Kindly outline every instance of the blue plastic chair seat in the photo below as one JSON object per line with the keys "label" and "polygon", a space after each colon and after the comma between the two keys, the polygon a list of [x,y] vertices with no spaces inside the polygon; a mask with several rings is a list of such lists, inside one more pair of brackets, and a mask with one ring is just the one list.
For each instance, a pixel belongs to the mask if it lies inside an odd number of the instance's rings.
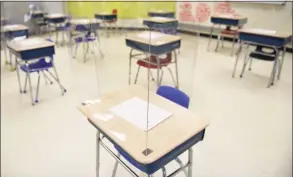
{"label": "blue plastic chair seat", "polygon": [[25,64],[20,66],[20,69],[24,72],[30,72],[28,73],[43,71],[41,70],[46,70],[53,67],[53,65],[51,61],[49,62],[45,62],[47,61],[43,58],[34,63],[29,64],[27,69],[27,66]]}

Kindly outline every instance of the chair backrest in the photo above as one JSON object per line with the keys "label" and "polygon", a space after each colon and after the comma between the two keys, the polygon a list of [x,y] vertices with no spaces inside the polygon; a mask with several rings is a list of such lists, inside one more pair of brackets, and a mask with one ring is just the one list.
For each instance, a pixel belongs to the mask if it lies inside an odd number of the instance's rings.
{"label": "chair backrest", "polygon": [[[261,53],[264,54],[272,55],[276,55],[277,52],[274,48],[265,46],[257,45],[256,50],[255,48],[255,52]],[[269,51],[266,51],[267,50]]]}
{"label": "chair backrest", "polygon": [[161,96],[173,102],[186,108],[190,107],[189,106],[189,101],[190,99],[188,95],[187,95],[183,92],[175,88],[168,86],[160,86],[157,91],[156,93]]}
{"label": "chair backrest", "polygon": [[116,14],[117,16],[118,10],[117,9],[113,9],[112,12],[112,14]]}

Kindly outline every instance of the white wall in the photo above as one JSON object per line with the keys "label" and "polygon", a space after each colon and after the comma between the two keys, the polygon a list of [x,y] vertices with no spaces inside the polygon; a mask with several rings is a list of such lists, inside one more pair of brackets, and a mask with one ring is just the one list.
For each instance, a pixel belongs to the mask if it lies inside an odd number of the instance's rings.
{"label": "white wall", "polygon": [[[280,31],[285,32],[292,32],[292,2],[288,2],[284,5],[270,4],[259,3],[245,2],[230,2],[231,10],[235,12],[248,17],[248,22],[245,27],[252,28],[262,28]],[[199,3],[203,3],[207,4],[210,8],[211,14],[214,14],[214,9],[216,2],[206,2],[191,2],[192,6],[192,10],[191,11],[194,16],[196,15],[196,8]],[[183,22],[181,23],[194,24],[199,24],[205,26],[211,26],[210,20],[206,20],[208,21],[201,23],[195,22]],[[180,6],[184,2],[177,2],[176,14],[179,19],[179,14],[181,9]]]}
{"label": "white wall", "polygon": [[51,2],[49,1],[45,1],[47,2],[43,2],[43,6],[45,11],[49,13],[66,13],[64,12],[65,6],[65,2],[51,1]]}

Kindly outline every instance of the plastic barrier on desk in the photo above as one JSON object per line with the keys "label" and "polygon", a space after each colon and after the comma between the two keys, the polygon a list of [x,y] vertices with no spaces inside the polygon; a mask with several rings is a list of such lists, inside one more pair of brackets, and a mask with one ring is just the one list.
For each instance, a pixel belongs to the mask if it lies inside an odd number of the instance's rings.
{"label": "plastic barrier on desk", "polygon": [[[111,137],[105,137],[114,144],[119,156],[131,163],[133,167],[147,174],[152,174],[159,170],[173,159],[177,159],[179,164],[184,164],[176,158],[186,151],[186,147],[198,141],[198,137],[192,138],[181,146],[157,160],[145,164],[134,158],[133,154],[129,154],[121,144],[115,142],[128,142],[130,137],[127,137],[125,131],[137,134],[138,138],[134,144],[140,147],[141,152],[135,152],[141,156],[146,157],[151,156],[157,152],[153,145],[156,140],[156,136],[160,136],[161,127],[174,116],[179,116],[177,111],[184,112],[191,107],[194,92],[195,66],[197,51],[197,46],[196,37],[190,39],[149,30],[145,31],[134,32],[127,36],[125,40],[129,53],[124,50],[119,50],[118,46],[104,48],[105,58],[102,60],[96,56],[95,61],[89,61],[96,67],[90,71],[95,77],[89,75],[85,82],[93,83],[97,81],[98,87],[93,88],[85,83],[88,89],[86,95],[95,89],[97,94],[97,100],[89,100],[90,104],[94,104],[105,101],[107,106],[105,114],[96,115],[98,119],[108,123],[117,121],[122,128],[111,132]],[[186,48],[181,47],[182,39]],[[115,173],[118,165],[114,165],[114,172]],[[172,139],[172,137],[166,137],[166,139]],[[190,48],[195,49],[190,52]]]}

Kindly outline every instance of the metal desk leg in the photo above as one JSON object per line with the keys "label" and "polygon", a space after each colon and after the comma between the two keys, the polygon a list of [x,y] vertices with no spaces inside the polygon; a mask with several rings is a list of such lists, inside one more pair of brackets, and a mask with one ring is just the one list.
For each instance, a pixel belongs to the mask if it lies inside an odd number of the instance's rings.
{"label": "metal desk leg", "polygon": [[5,59],[5,65],[8,65],[9,63],[7,57],[7,50],[6,41],[2,42],[1,40],[2,45],[3,43],[3,48]]}
{"label": "metal desk leg", "polygon": [[239,49],[238,50],[236,59],[233,71],[232,76],[233,78],[235,75],[236,69],[238,62],[241,52],[243,45],[244,45],[243,42],[240,42]]}
{"label": "metal desk leg", "polygon": [[[115,177],[117,172],[118,164],[119,162],[116,160],[112,174],[112,177]],[[120,158],[120,154],[118,153],[117,157]]]}
{"label": "metal desk leg", "polygon": [[10,55],[10,70],[12,73],[15,69],[13,64],[12,53],[10,52],[9,51]]}
{"label": "metal desk leg", "polygon": [[96,138],[96,177],[99,177],[99,173],[100,161],[100,133],[101,132],[97,131]]}
{"label": "metal desk leg", "polygon": [[58,24],[55,24],[56,34],[56,43],[58,46],[58,37],[59,35]]}
{"label": "metal desk leg", "polygon": [[286,46],[284,46],[284,49],[282,53],[282,56],[279,66],[277,78],[279,81],[280,78],[283,65],[283,64],[285,57],[286,50]]}
{"label": "metal desk leg", "polygon": [[234,51],[236,40],[236,36],[237,38],[236,34],[233,38],[232,50],[231,55],[232,57],[234,53]]}
{"label": "metal desk leg", "polygon": [[15,65],[17,76],[19,86],[20,92],[21,94],[22,92],[21,83],[19,71],[17,59],[16,55],[15,58]]}
{"label": "metal desk leg", "polygon": [[210,31],[210,37],[209,38],[207,51],[209,51],[209,49],[211,41],[212,35],[214,28],[214,24],[213,24]]}
{"label": "metal desk leg", "polygon": [[[160,60],[158,56],[155,56],[157,60],[157,67],[158,65],[157,72],[157,76],[156,81],[158,88],[160,85]],[[149,63],[151,61],[149,57]],[[150,68],[147,69],[150,70]]]}
{"label": "metal desk leg", "polygon": [[131,67],[132,57],[132,53],[133,49],[130,50],[129,59],[129,74],[128,83],[130,86],[131,82]]}
{"label": "metal desk leg", "polygon": [[32,89],[32,85],[30,76],[29,67],[28,63],[26,63],[27,73],[26,74],[28,78],[29,86],[30,95],[31,99],[32,105],[34,105],[34,102]]}
{"label": "metal desk leg", "polygon": [[218,49],[220,41],[225,40],[221,38],[223,38],[221,34],[218,34],[216,47],[215,50],[215,52],[218,52]]}
{"label": "metal desk leg", "polygon": [[189,166],[188,167],[188,177],[192,177],[192,172],[193,158],[193,151],[191,147],[188,151]]}
{"label": "metal desk leg", "polygon": [[279,51],[275,48],[275,49],[277,52],[276,54],[274,63],[270,78],[269,79],[268,86],[267,86],[268,88],[273,85],[274,85],[275,77],[276,77],[277,69],[279,63],[278,62]]}
{"label": "metal desk leg", "polygon": [[177,55],[176,51],[174,51],[175,61],[175,68],[176,72],[175,70],[176,74],[175,72],[176,78],[176,88],[179,88],[179,82],[178,69],[178,62]]}

